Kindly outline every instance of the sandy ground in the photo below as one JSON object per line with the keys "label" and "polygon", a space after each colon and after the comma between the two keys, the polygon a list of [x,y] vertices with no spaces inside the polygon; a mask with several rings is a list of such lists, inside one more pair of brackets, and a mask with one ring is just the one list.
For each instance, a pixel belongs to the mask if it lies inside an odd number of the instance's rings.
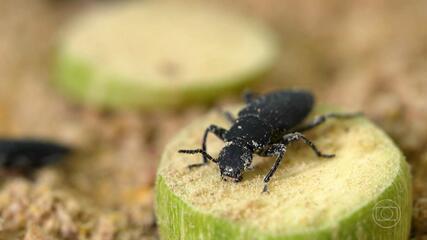
{"label": "sandy ground", "polygon": [[[0,239],[156,239],[156,234],[152,206],[156,163],[163,146],[176,131],[195,117],[207,111],[207,107],[192,107],[183,111],[146,113],[136,112],[103,112],[74,104],[56,92],[49,83],[51,59],[57,34],[63,24],[82,9],[93,5],[95,1],[83,0],[1,0],[0,8],[0,135],[5,136],[31,136],[46,137],[72,145],[78,149],[77,153],[59,165],[43,169],[31,180],[15,176],[1,177],[0,206]],[[258,89],[263,92],[270,89],[296,86],[312,89],[322,102],[328,102],[350,110],[362,110],[388,132],[402,148],[411,164],[414,177],[414,203],[413,236],[419,239],[427,238],[427,126],[427,105],[425,95],[427,91],[426,49],[427,31],[420,23],[427,21],[426,3],[418,1],[354,1],[349,4],[333,0],[311,3],[271,0],[234,1],[232,7],[260,18],[273,26],[283,39],[283,56],[277,68]],[[220,101],[217,106],[236,98]],[[232,3],[216,0],[224,5]]]}

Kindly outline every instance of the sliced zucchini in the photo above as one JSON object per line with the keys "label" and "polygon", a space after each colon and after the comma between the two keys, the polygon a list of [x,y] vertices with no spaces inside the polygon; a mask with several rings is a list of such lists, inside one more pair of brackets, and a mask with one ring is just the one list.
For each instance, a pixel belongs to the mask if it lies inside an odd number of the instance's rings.
{"label": "sliced zucchini", "polygon": [[[177,135],[165,149],[157,175],[156,186],[156,211],[160,233],[163,239],[272,239],[407,239],[409,235],[411,212],[411,182],[407,164],[401,152],[385,133],[364,118],[348,120],[331,120],[307,134],[323,152],[337,154],[333,159],[317,158],[307,146],[296,144],[290,146],[284,160],[270,182],[268,194],[262,193],[264,176],[272,166],[274,159],[254,157],[254,171],[244,173],[242,182],[221,181],[217,165],[213,163],[196,169],[188,170],[187,165],[201,161],[201,156],[184,155],[177,153],[178,149],[200,148],[202,133],[209,124],[216,124],[226,127],[228,124],[220,114],[215,112],[196,121]],[[208,139],[208,152],[216,157],[223,144],[214,137]]]}
{"label": "sliced zucchini", "polygon": [[109,107],[131,107],[142,108],[175,107],[190,103],[208,101],[220,95],[242,88],[252,81],[259,79],[271,69],[277,57],[277,44],[272,32],[262,25],[247,18],[208,5],[194,4],[182,4],[165,1],[132,1],[125,3],[116,3],[98,7],[76,19],[63,31],[58,48],[55,67],[55,79],[58,86],[66,93],[76,99],[91,104]]}

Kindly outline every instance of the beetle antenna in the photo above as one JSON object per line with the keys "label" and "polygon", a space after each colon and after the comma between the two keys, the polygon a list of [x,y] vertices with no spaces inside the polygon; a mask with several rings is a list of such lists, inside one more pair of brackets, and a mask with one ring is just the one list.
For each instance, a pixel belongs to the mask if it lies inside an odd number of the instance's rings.
{"label": "beetle antenna", "polygon": [[217,161],[218,163],[217,159],[215,159],[205,151],[202,149],[194,149],[188,150],[182,149],[178,151],[178,153],[191,154],[201,154],[206,158],[211,161],[216,163]]}

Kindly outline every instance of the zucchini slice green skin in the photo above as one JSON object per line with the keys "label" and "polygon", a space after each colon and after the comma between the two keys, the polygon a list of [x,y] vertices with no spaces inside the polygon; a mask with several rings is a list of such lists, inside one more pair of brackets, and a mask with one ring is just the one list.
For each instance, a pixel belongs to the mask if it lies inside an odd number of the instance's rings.
{"label": "zucchini slice green skin", "polygon": [[270,73],[274,65],[274,60],[252,71],[237,77],[230,77],[230,79],[222,79],[216,84],[212,83],[204,84],[203,82],[178,88],[162,87],[143,85],[143,83],[137,84],[137,81],[123,80],[129,78],[115,74],[103,74],[95,67],[91,67],[91,64],[70,54],[59,51],[56,57],[53,76],[53,84],[63,93],[75,101],[103,108],[113,109],[116,108],[145,109],[168,108],[178,108],[183,107],[189,104],[200,103],[208,103],[213,101],[219,96],[234,93],[250,85],[261,81],[264,77]]}
{"label": "zucchini slice green skin", "polygon": [[[332,228],[285,236],[273,235],[254,228],[243,226],[206,214],[201,213],[175,195],[169,188],[161,176],[158,177],[156,184],[156,210],[160,235],[164,239],[222,239],[239,240],[247,239],[278,240],[345,239],[376,239],[393,240],[408,239],[409,235],[412,208],[411,199],[411,188],[408,183],[409,173],[407,164],[402,159],[402,170],[396,178],[394,182],[376,201],[371,203],[339,222]],[[375,223],[372,216],[375,204],[383,200],[392,200],[401,207],[402,216],[399,223],[392,228],[383,228]]]}
{"label": "zucchini slice green skin", "polygon": [[[255,226],[221,217],[199,209],[176,194],[168,184],[168,180],[163,176],[164,172],[159,170],[156,182],[156,211],[161,239],[164,239],[242,239],[285,240],[315,239],[408,239],[409,235],[412,208],[411,179],[408,166],[403,155],[399,151],[398,160],[400,165],[398,171],[390,185],[379,192],[376,198],[361,206],[357,209],[329,224],[311,228],[304,231],[292,232],[269,232]],[[388,226],[377,222],[375,216],[378,207],[399,207],[399,223]],[[385,202],[392,202],[392,205],[380,205]],[[175,149],[168,146],[166,151]],[[164,154],[162,161],[166,160]],[[178,134],[178,138],[183,136]]]}

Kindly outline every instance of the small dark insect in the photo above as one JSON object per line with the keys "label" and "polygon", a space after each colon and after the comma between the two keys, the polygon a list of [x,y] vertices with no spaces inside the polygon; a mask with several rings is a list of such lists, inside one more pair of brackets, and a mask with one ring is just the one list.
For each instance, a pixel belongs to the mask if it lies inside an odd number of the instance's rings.
{"label": "small dark insect", "polygon": [[63,157],[71,152],[70,148],[66,146],[44,140],[30,139],[24,139],[0,138],[0,168],[23,173],[30,173],[31,171],[56,162],[62,159]]}
{"label": "small dark insect", "polygon": [[[224,128],[214,125],[210,125],[206,130],[204,134],[201,149],[185,150],[179,150],[179,153],[192,154],[202,154],[204,162],[195,164],[189,165],[190,169],[208,164],[208,159],[218,164],[221,176],[223,180],[231,180],[237,182],[241,181],[243,172],[252,168],[252,159],[254,153],[260,156],[276,156],[275,162],[270,170],[264,178],[264,185],[263,192],[268,192],[268,183],[280,164],[290,143],[300,140],[311,148],[318,157],[327,158],[331,158],[335,156],[334,154],[324,154],[308,139],[301,132],[309,130],[323,123],[328,119],[332,118],[343,119],[351,118],[362,115],[359,113],[352,113],[348,114],[338,113],[332,113],[316,117],[313,121],[305,125],[300,125],[311,111],[314,104],[314,97],[310,92],[299,90],[285,90],[273,92],[262,96],[257,97],[250,93],[245,93],[245,100],[247,104],[238,114],[238,119],[234,118],[231,113],[225,113],[226,118],[233,124],[228,131]],[[215,159],[206,152],[206,142],[209,131],[225,142],[225,147],[220,151],[218,159]]]}

